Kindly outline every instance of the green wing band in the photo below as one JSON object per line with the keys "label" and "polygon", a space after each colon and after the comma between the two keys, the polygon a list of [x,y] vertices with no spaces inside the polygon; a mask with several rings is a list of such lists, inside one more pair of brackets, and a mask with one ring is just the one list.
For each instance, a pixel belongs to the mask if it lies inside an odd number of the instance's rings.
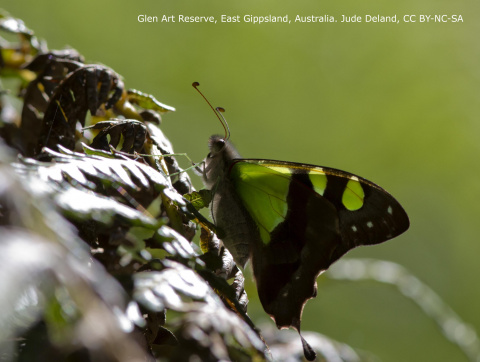
{"label": "green wing band", "polygon": [[322,168],[318,167],[319,168],[314,168],[309,170],[308,175],[313,187],[314,191],[318,193],[319,195],[323,196],[326,188],[327,186],[327,177]]}
{"label": "green wing band", "polygon": [[358,180],[358,178],[352,178],[348,182],[342,196],[342,202],[346,209],[350,211],[354,211],[359,209],[363,206],[364,200],[365,195],[362,186]]}
{"label": "green wing band", "polygon": [[270,234],[275,228],[279,224],[284,221],[288,210],[287,198],[290,182],[290,172],[288,168],[262,165],[257,163],[237,162],[232,167],[230,176],[234,183],[237,192],[242,200],[245,207],[259,228],[261,239],[266,245],[271,241]]}

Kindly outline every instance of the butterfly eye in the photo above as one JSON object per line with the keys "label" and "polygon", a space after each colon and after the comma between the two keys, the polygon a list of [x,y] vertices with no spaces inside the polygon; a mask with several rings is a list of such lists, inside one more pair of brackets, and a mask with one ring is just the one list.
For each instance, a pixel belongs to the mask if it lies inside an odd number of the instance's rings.
{"label": "butterfly eye", "polygon": [[211,151],[209,155],[211,157],[223,150],[223,149],[225,146],[225,140],[223,139],[218,139],[212,144],[211,149]]}

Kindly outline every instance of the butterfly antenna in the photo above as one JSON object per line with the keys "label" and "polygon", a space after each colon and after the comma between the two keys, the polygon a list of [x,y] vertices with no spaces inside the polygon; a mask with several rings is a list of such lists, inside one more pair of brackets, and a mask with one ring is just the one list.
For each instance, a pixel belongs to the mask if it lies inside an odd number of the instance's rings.
{"label": "butterfly antenna", "polygon": [[197,82],[193,82],[192,85],[199,93],[204,99],[210,107],[214,112],[222,125],[225,131],[225,139],[223,140],[227,141],[230,137],[230,133],[228,125],[225,118],[224,117],[221,113],[225,112],[225,108],[218,107],[215,109],[204,95],[198,88],[200,84]]}
{"label": "butterfly antenna", "polygon": [[226,120],[223,114],[225,111],[225,109],[221,107],[216,107],[216,110],[218,114],[222,119],[223,120],[222,125],[224,126],[225,134],[225,141],[227,141],[230,137],[230,132],[227,121]]}

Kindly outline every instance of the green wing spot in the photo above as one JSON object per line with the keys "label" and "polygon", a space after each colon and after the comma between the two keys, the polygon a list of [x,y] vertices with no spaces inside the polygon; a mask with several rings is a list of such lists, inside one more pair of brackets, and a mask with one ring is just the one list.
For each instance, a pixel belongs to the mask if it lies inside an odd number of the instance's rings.
{"label": "green wing spot", "polygon": [[275,228],[279,224],[285,220],[288,208],[287,201],[286,201],[290,183],[290,172],[288,168],[276,167],[271,167],[266,165],[243,162],[238,162],[233,167],[230,175],[235,185],[236,190],[248,212],[259,228],[261,239],[266,245],[271,241],[270,234]]}
{"label": "green wing spot", "polygon": [[342,202],[346,209],[353,211],[360,209],[363,205],[364,201],[364,191],[361,184],[356,177],[350,179],[347,184],[343,193]]}
{"label": "green wing spot", "polygon": [[326,175],[321,168],[310,169],[308,176],[313,186],[315,192],[323,196],[327,185],[327,177]]}

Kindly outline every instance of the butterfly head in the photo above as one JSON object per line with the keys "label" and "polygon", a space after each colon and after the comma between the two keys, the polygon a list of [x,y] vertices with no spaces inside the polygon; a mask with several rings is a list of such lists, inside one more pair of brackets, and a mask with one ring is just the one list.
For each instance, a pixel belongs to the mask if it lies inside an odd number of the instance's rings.
{"label": "butterfly head", "polygon": [[214,135],[210,137],[209,142],[209,146],[210,152],[207,157],[212,158],[224,151],[225,148],[227,144],[228,140],[226,142],[225,138],[219,135]]}
{"label": "butterfly head", "polygon": [[228,170],[228,166],[232,160],[240,158],[238,152],[230,141],[219,135],[212,135],[209,140],[209,147],[210,151],[204,161],[205,168],[203,177],[207,187],[210,187],[218,181],[216,180],[222,179],[225,174]]}

